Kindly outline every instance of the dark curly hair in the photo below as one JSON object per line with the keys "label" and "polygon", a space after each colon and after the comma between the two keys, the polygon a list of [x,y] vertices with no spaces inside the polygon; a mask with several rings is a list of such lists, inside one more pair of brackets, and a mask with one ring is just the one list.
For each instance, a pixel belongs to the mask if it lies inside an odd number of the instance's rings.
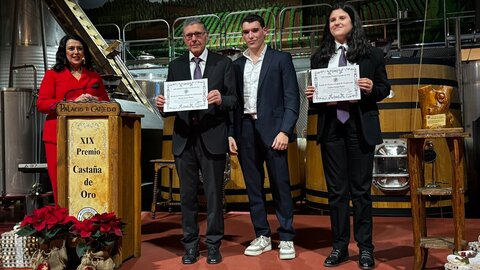
{"label": "dark curly hair", "polygon": [[349,62],[355,63],[361,57],[370,54],[370,45],[367,40],[365,33],[362,27],[362,22],[356,10],[351,5],[340,2],[332,6],[328,14],[321,45],[317,51],[312,57],[312,63],[328,63],[331,57],[335,52],[335,40],[330,31],[330,24],[328,20],[334,10],[340,9],[346,12],[350,17],[352,24],[352,30],[347,36],[347,40],[348,50],[346,56]]}
{"label": "dark curly hair", "polygon": [[70,64],[67,59],[66,54],[66,47],[67,41],[71,39],[74,40],[79,41],[82,45],[84,49],[84,57],[85,61],[84,62],[83,67],[89,70],[93,70],[92,56],[91,55],[87,45],[83,39],[77,35],[73,34],[67,34],[60,40],[58,49],[56,53],[56,63],[53,67],[53,71],[60,72],[66,68],[70,69]]}

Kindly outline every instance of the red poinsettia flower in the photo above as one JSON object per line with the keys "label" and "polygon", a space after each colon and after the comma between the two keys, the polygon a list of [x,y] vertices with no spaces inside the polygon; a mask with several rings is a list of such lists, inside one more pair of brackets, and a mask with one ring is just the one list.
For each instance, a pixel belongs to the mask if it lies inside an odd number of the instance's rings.
{"label": "red poinsettia flower", "polygon": [[80,237],[85,238],[91,237],[92,233],[96,231],[98,227],[99,226],[95,224],[89,219],[85,219],[85,220],[76,222],[73,227],[74,233],[78,234]]}
{"label": "red poinsettia flower", "polygon": [[125,224],[113,213],[107,213],[97,214],[88,219],[82,221],[78,221],[73,227],[73,233],[84,240],[77,245],[77,255],[82,256],[87,250],[98,251],[114,244],[117,240],[123,236],[123,232],[122,231]]}
{"label": "red poinsettia flower", "polygon": [[70,227],[76,222],[76,218],[68,215],[68,209],[56,206],[46,206],[42,208],[35,209],[31,215],[27,215],[21,223],[20,230],[16,233],[21,236],[33,236],[39,239],[40,243],[54,239],[63,238],[69,233]]}

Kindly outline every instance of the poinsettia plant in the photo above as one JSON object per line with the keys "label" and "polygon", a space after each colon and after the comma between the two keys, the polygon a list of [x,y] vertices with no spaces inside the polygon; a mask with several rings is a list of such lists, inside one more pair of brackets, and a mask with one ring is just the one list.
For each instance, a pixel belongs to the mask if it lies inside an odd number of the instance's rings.
{"label": "poinsettia plant", "polygon": [[81,257],[87,250],[94,252],[105,250],[112,248],[115,244],[123,235],[123,230],[126,224],[117,217],[114,212],[108,213],[96,214],[90,218],[78,221],[72,226],[72,233],[81,239],[76,247],[77,256]]}
{"label": "poinsettia plant", "polygon": [[32,215],[26,215],[20,225],[20,229],[16,233],[20,236],[32,236],[38,239],[40,244],[48,243],[52,240],[55,240],[68,237],[71,226],[77,222],[76,218],[68,215],[68,209],[56,206],[46,206],[33,211]]}

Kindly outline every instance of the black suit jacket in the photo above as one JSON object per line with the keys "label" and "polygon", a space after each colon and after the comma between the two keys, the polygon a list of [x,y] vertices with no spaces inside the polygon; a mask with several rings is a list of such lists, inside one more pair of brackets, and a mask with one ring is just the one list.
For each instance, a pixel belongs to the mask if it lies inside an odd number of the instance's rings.
{"label": "black suit jacket", "polygon": [[[389,95],[390,89],[390,85],[387,78],[383,53],[380,49],[371,47],[369,55],[361,57],[357,63],[360,69],[360,78],[370,78],[373,82],[373,88],[371,93],[366,95],[362,92],[358,105],[360,116],[362,134],[366,141],[370,145],[376,145],[383,142],[381,135],[381,133],[377,103]],[[320,143],[324,132],[326,103],[319,103],[317,104],[311,104],[311,106],[316,107],[318,111],[317,130],[317,143]],[[312,69],[328,67],[328,63],[315,62],[319,58],[312,57],[311,67]]]}
{"label": "black suit jacket", "polygon": [[[208,110],[198,110],[199,118],[199,122],[198,126],[193,126],[190,111],[184,111],[173,113],[165,113],[164,116],[175,115],[173,135],[173,151],[174,155],[179,155],[183,152],[189,136],[193,132],[198,132],[207,151],[212,154],[223,154],[228,152],[228,130],[227,126],[231,121],[229,118],[229,111],[235,107],[237,100],[235,85],[235,78],[231,60],[221,55],[208,51],[205,69],[203,74],[203,78],[208,78],[208,87],[209,91],[218,89],[222,96],[222,104],[219,106],[212,104],[208,105]],[[167,81],[191,80],[190,64],[189,53],[186,54],[172,61],[169,66],[168,71]]]}
{"label": "black suit jacket", "polygon": [[[288,53],[277,51],[267,46],[260,73],[257,97],[257,118],[255,126],[259,133],[263,142],[267,146],[272,145],[273,141],[280,131],[287,133],[292,141],[294,137],[294,129],[299,113],[299,89],[291,55]],[[237,95],[239,98],[238,106],[234,114],[234,122],[233,129],[230,130],[230,136],[232,136],[238,141],[240,138],[242,123],[242,117],[244,109],[244,69],[247,58],[242,56],[234,61],[234,65],[237,87]]]}

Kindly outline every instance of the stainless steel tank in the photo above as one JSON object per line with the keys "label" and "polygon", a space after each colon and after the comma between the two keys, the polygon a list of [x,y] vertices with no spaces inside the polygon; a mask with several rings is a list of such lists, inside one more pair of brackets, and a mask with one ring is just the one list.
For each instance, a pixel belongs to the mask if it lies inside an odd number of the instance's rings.
{"label": "stainless steel tank", "polygon": [[18,170],[18,164],[33,163],[35,144],[34,127],[35,118],[31,113],[32,89],[10,88],[1,88],[0,95],[0,139],[1,143],[0,148],[0,195],[21,195],[28,194],[34,183],[34,174],[28,173],[23,173]]}
{"label": "stainless steel tank", "polygon": [[477,205],[480,201],[479,197],[480,191],[480,183],[479,185],[480,173],[478,163],[480,160],[480,110],[479,106],[480,102],[480,60],[464,62],[462,64],[463,106],[463,112],[465,131],[471,134],[471,138],[465,138],[465,145],[466,165],[467,169],[466,176],[469,196],[472,205]]}
{"label": "stainless steel tank", "polygon": [[478,61],[471,61],[462,63],[463,79],[463,86],[464,98],[463,103],[464,109],[463,113],[464,115],[465,131],[469,132],[473,132],[473,122],[477,120],[480,116],[480,107],[477,105],[480,104],[480,60]]}
{"label": "stainless steel tank", "polygon": [[[45,40],[47,56],[47,67],[52,67],[55,62],[55,55],[59,41],[64,34],[62,29],[51,15],[46,5],[41,4],[41,0],[17,0],[13,1],[2,1],[0,11],[0,87],[8,87],[9,79],[10,66],[33,65],[37,68],[38,82],[42,79],[45,71],[42,41],[42,18],[39,6],[43,11],[43,24],[45,27]],[[33,88],[33,70],[29,69],[16,69],[13,75],[13,87]],[[12,44],[14,53],[13,63],[11,63]]]}

